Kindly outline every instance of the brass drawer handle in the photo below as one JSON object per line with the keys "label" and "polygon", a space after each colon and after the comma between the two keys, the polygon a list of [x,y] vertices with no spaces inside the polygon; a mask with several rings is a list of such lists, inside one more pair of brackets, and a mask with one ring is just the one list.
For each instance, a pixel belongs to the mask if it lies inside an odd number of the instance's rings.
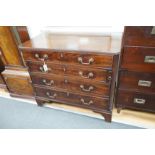
{"label": "brass drawer handle", "polygon": [[93,90],[95,88],[93,86],[89,86],[89,88],[87,89],[83,86],[85,85],[80,85],[80,89],[81,87],[82,91],[89,92]]}
{"label": "brass drawer handle", "polygon": [[87,76],[84,76],[82,71],[79,71],[79,75],[84,78],[93,78],[94,76],[95,75],[91,72],[89,72]]}
{"label": "brass drawer handle", "polygon": [[93,104],[93,101],[91,99],[89,102],[85,102],[85,101],[82,97],[81,100],[82,104],[87,105]]}
{"label": "brass drawer handle", "polygon": [[41,72],[48,72],[48,71],[52,69],[47,67],[46,66],[46,70],[44,66],[40,66],[39,69]]}
{"label": "brass drawer handle", "polygon": [[134,103],[139,104],[145,104],[146,100],[144,99],[134,98]]}
{"label": "brass drawer handle", "polygon": [[138,82],[138,86],[149,87],[151,87],[152,82],[151,81],[139,80]]}
{"label": "brass drawer handle", "polygon": [[82,57],[78,57],[78,62],[84,65],[89,65],[94,62],[94,59],[92,58],[89,59],[87,63],[85,63],[83,62],[83,58]]}
{"label": "brass drawer handle", "polygon": [[110,74],[107,78],[108,81],[111,81],[112,80],[112,76]]}
{"label": "brass drawer handle", "polygon": [[39,55],[39,54],[36,53],[35,56],[36,59],[42,61],[47,60],[48,59],[48,55],[46,54],[45,53],[41,59]]}
{"label": "brass drawer handle", "polygon": [[145,56],[144,62],[147,63],[155,63],[155,56]]}
{"label": "brass drawer handle", "polygon": [[65,78],[64,83],[66,83],[67,85],[68,82],[67,78],[66,80]]}
{"label": "brass drawer handle", "polygon": [[45,85],[50,86],[54,84],[54,81],[52,80],[49,82],[46,81],[46,79],[43,79],[42,81]]}
{"label": "brass drawer handle", "polygon": [[106,82],[105,80],[106,83],[110,83],[112,79],[112,71],[111,70],[107,70],[106,73]]}
{"label": "brass drawer handle", "polygon": [[39,67],[39,68],[41,72],[45,72],[43,68],[44,67]]}
{"label": "brass drawer handle", "polygon": [[55,92],[52,96],[49,92],[46,92],[46,95],[51,98],[53,99],[56,98],[57,94]]}

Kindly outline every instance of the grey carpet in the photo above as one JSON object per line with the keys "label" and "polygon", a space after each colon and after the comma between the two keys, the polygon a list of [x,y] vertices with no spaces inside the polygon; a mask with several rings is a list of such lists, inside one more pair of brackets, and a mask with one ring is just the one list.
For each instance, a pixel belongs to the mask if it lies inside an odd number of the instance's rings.
{"label": "grey carpet", "polygon": [[0,97],[0,128],[3,129],[137,129],[138,127],[123,124],[114,122],[110,123],[108,123],[103,120],[95,118],[84,116],[79,114],[75,114],[75,113],[52,109],[47,107],[39,107],[35,105],[28,103]]}

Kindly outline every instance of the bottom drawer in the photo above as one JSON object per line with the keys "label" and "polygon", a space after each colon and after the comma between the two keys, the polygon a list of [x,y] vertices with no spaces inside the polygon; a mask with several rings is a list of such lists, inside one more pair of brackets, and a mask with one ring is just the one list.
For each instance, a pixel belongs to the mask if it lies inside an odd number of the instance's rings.
{"label": "bottom drawer", "polygon": [[151,111],[155,111],[155,96],[153,95],[147,95],[142,93],[132,92],[121,90],[119,90],[117,100],[117,106],[125,107],[129,107],[138,109]]}
{"label": "bottom drawer", "polygon": [[109,110],[109,98],[92,97],[83,95],[76,94],[68,92],[63,92],[49,89],[37,87],[34,87],[34,88],[36,92],[36,96],[42,97],[50,99],[54,101],[63,102],[70,104],[79,105],[85,106],[91,108],[98,108],[102,110]]}

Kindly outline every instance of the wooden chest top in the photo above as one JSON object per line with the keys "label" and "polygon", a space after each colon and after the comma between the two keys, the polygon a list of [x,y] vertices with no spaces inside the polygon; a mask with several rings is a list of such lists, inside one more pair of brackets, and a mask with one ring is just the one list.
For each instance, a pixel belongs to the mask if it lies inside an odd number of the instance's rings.
{"label": "wooden chest top", "polygon": [[88,35],[81,35],[63,34],[58,34],[44,33],[20,45],[19,48],[26,49],[31,50],[29,49],[52,50],[57,50],[62,51],[60,50],[73,51],[94,52],[105,53],[116,53],[120,52],[121,44],[121,34],[117,35],[106,35],[102,36]]}

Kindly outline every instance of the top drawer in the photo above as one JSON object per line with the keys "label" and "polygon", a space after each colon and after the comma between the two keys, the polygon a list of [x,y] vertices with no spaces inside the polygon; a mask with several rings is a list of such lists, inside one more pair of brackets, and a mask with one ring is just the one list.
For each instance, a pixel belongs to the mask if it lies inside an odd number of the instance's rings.
{"label": "top drawer", "polygon": [[89,54],[77,52],[62,52],[56,51],[58,52],[52,51],[23,51],[23,55],[25,60],[28,61],[43,61],[45,60],[46,62],[63,63],[69,63],[70,65],[74,64],[84,66],[101,67],[111,68],[112,66],[113,59],[113,55],[107,54]]}
{"label": "top drawer", "polygon": [[155,72],[155,48],[151,48],[137,47],[124,47],[124,49],[122,59],[121,68],[133,71],[146,72]]}
{"label": "top drawer", "polygon": [[124,45],[135,46],[148,46],[155,47],[155,31],[153,27],[154,26],[127,26],[125,27],[124,38]]}

